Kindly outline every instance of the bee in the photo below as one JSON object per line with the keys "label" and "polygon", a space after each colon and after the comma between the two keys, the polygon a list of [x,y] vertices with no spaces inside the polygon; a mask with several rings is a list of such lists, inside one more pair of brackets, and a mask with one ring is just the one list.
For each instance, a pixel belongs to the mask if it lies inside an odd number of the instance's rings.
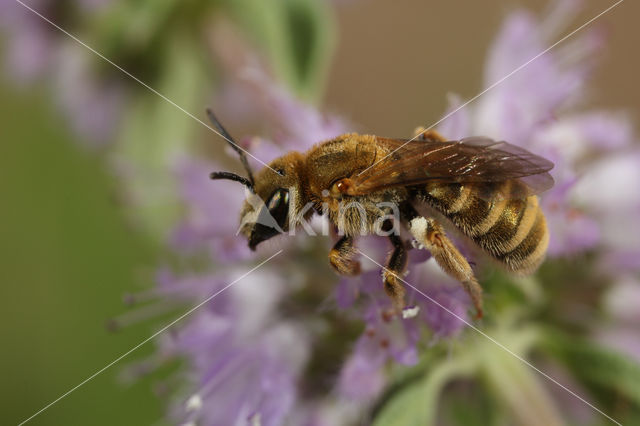
{"label": "bee", "polygon": [[[212,172],[211,179],[231,179],[243,184],[264,202],[259,212],[247,201],[241,210],[242,230],[252,251],[262,242],[296,227],[315,213],[326,215],[341,236],[329,253],[329,262],[340,275],[356,275],[361,271],[354,242],[358,235],[385,232],[393,247],[382,275],[383,286],[398,313],[405,309],[405,290],[401,282],[411,244],[403,239],[400,232],[389,232],[399,226],[413,237],[413,245],[428,250],[441,268],[461,284],[472,300],[478,317],[482,316],[482,289],[469,263],[450,239],[444,229],[456,231],[511,272],[522,275],[532,273],[543,261],[549,240],[545,217],[539,206],[537,195],[553,186],[554,182],[549,172],[554,163],[511,144],[482,137],[472,137],[451,141],[432,130],[417,129],[415,140],[397,139],[350,133],[319,143],[304,153],[290,152],[276,159],[254,176],[243,151],[237,145],[209,109],[210,120],[238,153],[247,173],[247,178],[228,172]],[[270,217],[276,224],[268,225],[262,218]]]}

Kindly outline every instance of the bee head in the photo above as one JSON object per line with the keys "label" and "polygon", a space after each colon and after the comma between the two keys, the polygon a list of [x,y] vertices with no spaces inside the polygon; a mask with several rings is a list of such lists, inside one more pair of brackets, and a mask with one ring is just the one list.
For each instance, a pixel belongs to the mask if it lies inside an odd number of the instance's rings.
{"label": "bee head", "polygon": [[[221,124],[211,110],[207,108],[207,113],[211,122],[230,145],[238,154],[247,174],[247,178],[230,172],[214,172],[210,174],[211,179],[224,179],[236,181],[243,184],[247,189],[247,198],[241,211],[241,219],[240,232],[247,237],[250,249],[254,250],[258,244],[290,229],[290,224],[298,218],[298,214],[306,203],[302,190],[304,177],[304,158],[300,153],[291,152],[273,161],[269,166],[264,168],[254,177],[253,173],[247,159],[247,152],[239,146]],[[305,218],[309,218],[313,211],[305,213]]]}
{"label": "bee head", "polygon": [[241,225],[240,232],[247,237],[250,249],[254,250],[258,244],[282,233],[288,232],[291,227],[295,227],[294,220],[304,204],[302,194],[301,154],[292,152],[275,160],[256,175],[253,193],[249,194],[241,211]]}

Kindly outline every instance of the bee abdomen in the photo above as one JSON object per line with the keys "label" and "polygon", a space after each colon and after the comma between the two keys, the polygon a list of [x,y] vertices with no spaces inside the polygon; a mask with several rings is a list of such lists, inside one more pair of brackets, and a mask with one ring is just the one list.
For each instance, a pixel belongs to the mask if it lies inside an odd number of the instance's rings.
{"label": "bee abdomen", "polygon": [[[433,185],[426,188],[426,200],[452,221],[464,234],[468,236],[485,251],[505,265],[509,270],[519,273],[527,273],[533,271],[543,260],[549,241],[545,218],[538,205],[538,199],[534,195],[530,197],[488,201],[478,196],[478,188],[469,185],[452,184],[448,185]],[[510,188],[508,183],[495,183],[493,187],[483,186],[482,191],[499,191],[504,194],[508,194]]]}
{"label": "bee abdomen", "polygon": [[483,234],[473,237],[474,241],[513,272],[526,273],[532,272],[544,259],[549,239],[545,218],[539,206],[537,197],[533,196],[523,200],[510,200],[506,207],[493,227]]}
{"label": "bee abdomen", "polygon": [[529,233],[522,242],[513,250],[504,254],[498,258],[512,271],[525,274],[533,272],[542,262],[545,256],[549,241],[549,236],[544,215],[538,207],[537,217],[534,224]]}

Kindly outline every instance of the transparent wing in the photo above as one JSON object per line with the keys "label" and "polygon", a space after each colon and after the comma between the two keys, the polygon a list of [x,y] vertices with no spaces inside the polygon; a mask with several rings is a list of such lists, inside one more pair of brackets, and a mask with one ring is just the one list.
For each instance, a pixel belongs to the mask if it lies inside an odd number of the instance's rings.
{"label": "transparent wing", "polygon": [[474,183],[481,190],[484,184],[512,181],[508,193],[502,193],[493,185],[485,185],[488,190],[479,192],[483,198],[519,198],[540,193],[552,187],[554,182],[548,171],[553,168],[553,163],[524,149],[502,141],[496,141],[483,137],[471,137],[456,141],[425,141],[415,140],[410,142],[400,139],[378,138],[377,143],[386,148],[390,155],[359,174],[351,177],[351,187],[349,193],[353,195],[362,195],[394,186],[415,186],[431,182],[454,183]]}

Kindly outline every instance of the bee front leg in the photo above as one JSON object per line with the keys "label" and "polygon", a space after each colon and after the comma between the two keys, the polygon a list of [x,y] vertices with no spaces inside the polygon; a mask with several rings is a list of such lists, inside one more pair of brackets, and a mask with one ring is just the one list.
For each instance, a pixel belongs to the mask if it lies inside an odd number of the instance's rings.
{"label": "bee front leg", "polygon": [[449,275],[462,283],[465,290],[469,295],[473,303],[477,313],[477,317],[481,318],[483,314],[482,303],[482,289],[474,275],[473,271],[467,260],[462,255],[445,234],[441,225],[437,223],[434,219],[417,216],[410,220],[409,225],[409,229],[414,238],[428,250],[429,250],[440,267]]}
{"label": "bee front leg", "polygon": [[354,238],[349,236],[343,236],[336,243],[329,253],[329,259],[330,263],[337,272],[343,275],[356,275],[360,274],[360,263],[352,258],[355,257]]}
{"label": "bee front leg", "polygon": [[402,284],[401,278],[407,265],[408,253],[404,243],[398,235],[390,234],[389,238],[394,248],[390,255],[387,265],[383,271],[383,283],[385,292],[392,299],[396,313],[401,313],[405,307],[405,290]]}
{"label": "bee front leg", "polygon": [[444,142],[448,140],[443,137],[440,133],[432,129],[427,130],[423,127],[419,127],[414,130],[414,137],[418,140],[423,141]]}

